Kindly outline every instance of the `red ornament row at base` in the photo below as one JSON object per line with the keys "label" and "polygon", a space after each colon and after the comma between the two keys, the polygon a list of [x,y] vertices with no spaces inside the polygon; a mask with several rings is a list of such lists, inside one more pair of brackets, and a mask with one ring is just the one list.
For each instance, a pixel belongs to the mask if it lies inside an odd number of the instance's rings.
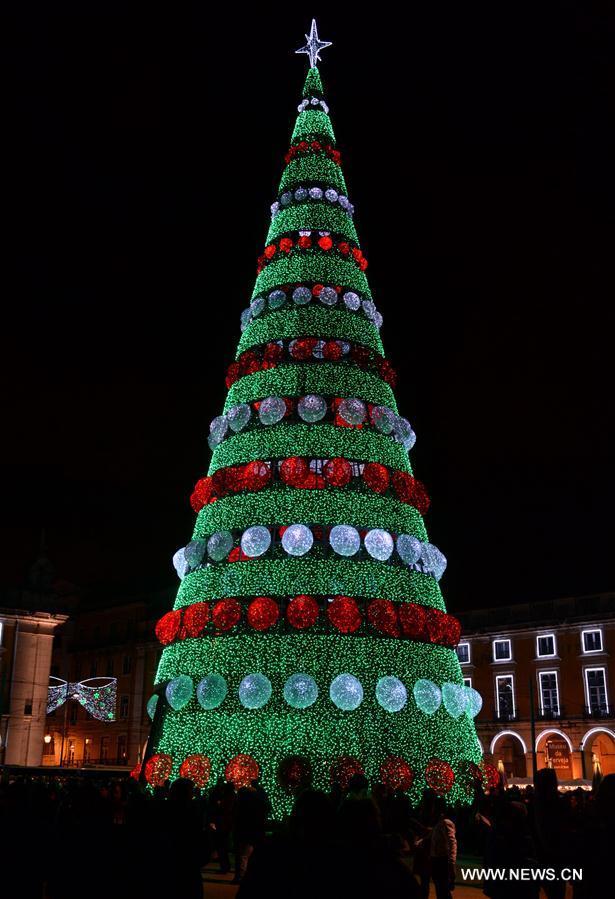
{"label": "red ornament row at base", "polygon": [[[155,630],[158,639],[164,646],[179,640],[200,637],[209,626],[212,634],[231,630],[239,624],[245,611],[246,623],[256,631],[264,632],[275,626],[280,619],[280,602],[270,597],[255,597],[244,608],[236,598],[222,599],[215,603],[197,602],[187,607],[166,613],[157,623]],[[366,612],[367,622],[380,633],[390,637],[402,637],[452,648],[457,645],[461,631],[460,622],[454,616],[437,609],[413,603],[404,603],[383,599],[369,601]],[[338,596],[326,604],[326,617],[337,631],[344,634],[354,634],[364,623],[363,613],[356,599],[346,596]],[[290,626],[298,630],[308,629],[316,624],[321,614],[321,606],[314,596],[300,595],[292,598],[286,605],[286,620]]]}
{"label": "red ornament row at base", "polygon": [[316,231],[313,236],[296,234],[292,231],[294,238],[287,236],[280,239],[277,243],[273,243],[266,246],[262,255],[257,258],[257,275],[271,262],[295,252],[323,253],[328,254],[332,252],[344,258],[349,258],[362,272],[368,268],[368,262],[360,248],[344,239],[340,240],[334,239],[329,235],[319,235]]}
{"label": "red ornament row at base", "polygon": [[[281,761],[278,770],[278,781],[287,791],[292,792],[310,784],[312,779],[312,766],[308,757],[298,755],[287,757]],[[379,771],[381,782],[391,790],[404,792],[409,790],[414,780],[414,773],[409,763],[399,756],[389,756],[381,765]],[[229,761],[225,768],[225,779],[238,789],[249,785],[260,777],[260,768],[256,760],[248,754],[238,754]],[[442,796],[449,793],[455,781],[455,776],[452,766],[442,759],[432,757],[426,765],[424,776],[428,787],[436,794]],[[364,775],[363,764],[352,756],[340,756],[330,765],[330,784],[337,784],[344,792],[348,789],[354,776]],[[179,776],[190,779],[198,788],[204,788],[211,778],[211,761],[206,755],[192,754],[185,758],[179,769]],[[492,764],[483,762],[479,766],[472,762],[468,762],[463,765],[467,780],[466,789],[471,790],[474,783],[480,783],[488,789],[496,789],[500,782],[498,771]],[[145,781],[153,787],[162,786],[170,778],[173,766],[171,756],[164,752],[151,756],[145,766]],[[140,775],[141,770],[139,765],[132,773],[137,779]]]}

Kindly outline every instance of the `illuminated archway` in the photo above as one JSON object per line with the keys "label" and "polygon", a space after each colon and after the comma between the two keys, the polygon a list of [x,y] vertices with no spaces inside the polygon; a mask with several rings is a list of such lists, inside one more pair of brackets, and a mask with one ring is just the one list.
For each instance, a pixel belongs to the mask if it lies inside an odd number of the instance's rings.
{"label": "illuminated archway", "polygon": [[615,773],[615,733],[609,728],[597,726],[588,730],[581,743],[581,750],[591,753],[591,768],[586,761],[585,770],[586,777],[592,777],[596,767],[603,776]]}
{"label": "illuminated archway", "polygon": [[490,752],[494,757],[496,753],[496,746],[499,746],[497,753],[498,758],[497,761],[502,762],[506,774],[511,777],[523,777],[527,776],[527,768],[526,759],[527,747],[524,740],[517,732],[510,730],[504,730],[495,735],[490,746]]}
{"label": "illuminated archway", "polygon": [[573,747],[572,743],[570,739],[565,733],[560,730],[551,728],[543,731],[538,734],[536,739],[535,747],[537,751],[540,743],[544,737],[553,734],[557,735],[564,739],[567,744],[571,753],[573,751]]}

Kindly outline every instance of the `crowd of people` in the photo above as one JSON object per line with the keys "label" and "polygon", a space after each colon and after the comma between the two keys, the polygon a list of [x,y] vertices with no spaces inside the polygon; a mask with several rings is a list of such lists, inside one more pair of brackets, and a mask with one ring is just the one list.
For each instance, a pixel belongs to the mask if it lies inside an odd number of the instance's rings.
{"label": "crowd of people", "polygon": [[472,805],[448,809],[443,798],[426,791],[419,806],[412,807],[407,797],[355,774],[344,791],[335,783],[328,793],[307,787],[297,794],[289,819],[277,825],[271,821],[268,795],[258,781],[239,789],[222,779],[205,792],[183,778],[148,791],[133,780],[68,777],[63,780],[24,775],[0,776],[0,839],[3,897],[25,899],[75,899],[79,897],[146,897],[150,899],[207,899],[208,886],[203,890],[202,868],[212,863],[238,883],[237,899],[298,899],[336,897],[380,897],[386,899],[427,899],[432,881],[437,899],[450,899],[457,871],[457,848],[477,863],[492,868],[552,868],[557,879],[521,882],[492,879],[483,882],[483,892],[491,899],[537,899],[541,885],[548,899],[564,899],[567,883],[556,875],[564,868],[582,868],[582,880],[574,881],[574,899],[595,899],[602,894],[615,835],[615,774],[604,777],[597,790],[560,793],[553,769],[539,770],[534,787],[477,791]]}

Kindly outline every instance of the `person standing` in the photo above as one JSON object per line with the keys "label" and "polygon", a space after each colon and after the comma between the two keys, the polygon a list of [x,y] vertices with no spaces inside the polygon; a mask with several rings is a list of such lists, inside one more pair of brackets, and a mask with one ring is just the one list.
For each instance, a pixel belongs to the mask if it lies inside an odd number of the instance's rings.
{"label": "person standing", "polygon": [[454,888],[455,878],[455,869],[457,854],[457,844],[455,823],[442,802],[436,806],[437,812],[437,819],[431,834],[430,857],[431,875],[436,891],[436,899],[451,899],[451,893]]}

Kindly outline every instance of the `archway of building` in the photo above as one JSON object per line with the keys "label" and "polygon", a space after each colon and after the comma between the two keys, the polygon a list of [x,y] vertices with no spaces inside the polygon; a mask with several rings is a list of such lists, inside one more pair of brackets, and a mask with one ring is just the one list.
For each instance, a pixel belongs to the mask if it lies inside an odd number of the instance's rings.
{"label": "archway of building", "polygon": [[504,766],[507,777],[527,777],[526,754],[525,756],[526,748],[524,742],[519,735],[511,731],[508,731],[496,736],[492,742],[491,747],[491,752],[496,766],[501,759]]}
{"label": "archway of building", "polygon": [[[604,776],[615,773],[615,734],[608,729],[596,727],[587,732],[582,741],[582,747],[584,751],[591,754],[591,760],[598,763],[600,771]],[[587,771],[587,777],[591,777],[593,773],[593,766],[591,770]]]}
{"label": "archway of building", "polygon": [[570,780],[573,775],[572,762],[573,746],[571,740],[562,730],[550,729],[539,733],[536,739],[537,768],[552,767],[556,772],[559,780]]}

